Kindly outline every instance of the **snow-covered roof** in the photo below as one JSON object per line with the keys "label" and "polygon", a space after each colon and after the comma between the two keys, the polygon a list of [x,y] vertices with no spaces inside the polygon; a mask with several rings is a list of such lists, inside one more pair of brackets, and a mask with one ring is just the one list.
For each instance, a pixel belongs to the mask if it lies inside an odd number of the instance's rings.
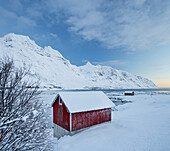
{"label": "snow-covered roof", "polygon": [[125,93],[131,93],[135,91],[133,91],[125,91]]}
{"label": "snow-covered roof", "polygon": [[107,108],[111,108],[115,106],[115,104],[101,91],[71,91],[67,92],[59,92],[57,96],[59,95],[63,101],[70,113],[82,112],[87,111],[95,110]]}

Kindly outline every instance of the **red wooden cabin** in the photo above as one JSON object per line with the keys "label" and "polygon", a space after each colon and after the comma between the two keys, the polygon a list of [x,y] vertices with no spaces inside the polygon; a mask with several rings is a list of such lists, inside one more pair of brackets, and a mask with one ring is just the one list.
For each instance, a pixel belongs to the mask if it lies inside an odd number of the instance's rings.
{"label": "red wooden cabin", "polygon": [[124,95],[134,96],[134,91],[125,91]]}
{"label": "red wooden cabin", "polygon": [[59,138],[60,137],[66,135],[71,135],[82,129],[98,124],[106,122],[111,121],[111,108],[115,106],[112,102],[103,92],[99,91],[80,91],[78,92],[74,91],[70,91],[68,92],[59,92],[52,105],[53,107],[53,114],[54,132],[54,136]]}

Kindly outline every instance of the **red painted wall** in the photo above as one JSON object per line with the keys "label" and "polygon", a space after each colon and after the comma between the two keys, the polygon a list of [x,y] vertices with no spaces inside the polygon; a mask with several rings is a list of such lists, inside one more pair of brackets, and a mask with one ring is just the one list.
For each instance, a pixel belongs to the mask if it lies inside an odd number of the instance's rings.
{"label": "red painted wall", "polygon": [[53,122],[58,125],[67,130],[70,131],[70,114],[67,110],[67,109],[64,103],[62,101],[62,105],[59,105],[59,96],[53,106]]}
{"label": "red painted wall", "polygon": [[111,108],[107,108],[109,109],[104,109],[92,111],[85,112],[73,113],[72,114],[72,131],[78,130],[84,128],[89,127],[93,125],[99,124],[105,122],[111,121]]}
{"label": "red painted wall", "polygon": [[125,95],[127,95],[134,96],[134,92],[130,93],[125,93]]}

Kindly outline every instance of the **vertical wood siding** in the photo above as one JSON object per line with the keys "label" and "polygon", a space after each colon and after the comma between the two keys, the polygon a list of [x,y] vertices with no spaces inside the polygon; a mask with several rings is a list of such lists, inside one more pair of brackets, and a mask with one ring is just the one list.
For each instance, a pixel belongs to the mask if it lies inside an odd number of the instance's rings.
{"label": "vertical wood siding", "polygon": [[70,113],[68,113],[67,109],[64,103],[62,101],[62,105],[59,105],[59,96],[53,106],[53,122],[58,125],[67,130],[70,131]]}
{"label": "vertical wood siding", "polygon": [[85,112],[73,113],[72,114],[72,131],[78,130],[84,128],[89,127],[93,125],[99,124],[105,122],[111,121],[111,108],[107,108],[109,109],[104,109],[92,111]]}

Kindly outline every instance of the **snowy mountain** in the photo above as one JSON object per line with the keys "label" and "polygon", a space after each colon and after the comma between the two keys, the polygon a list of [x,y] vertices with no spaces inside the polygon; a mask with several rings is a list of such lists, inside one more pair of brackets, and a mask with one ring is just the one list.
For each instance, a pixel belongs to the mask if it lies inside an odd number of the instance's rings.
{"label": "snowy mountain", "polygon": [[41,83],[41,86],[48,86],[52,85],[64,88],[119,88],[156,88],[155,84],[151,81],[145,78],[139,77],[141,76],[136,76],[127,72],[118,70],[108,66],[93,65],[89,62],[85,65],[79,67],[71,64],[69,60],[65,59],[58,51],[51,48],[50,46],[43,48],[39,46],[32,40],[28,36],[18,35],[12,33],[4,36],[5,37],[0,38],[0,57],[7,56],[11,57],[15,60],[15,65],[18,67],[24,64],[27,68],[31,67],[30,74],[31,76],[39,79]]}

